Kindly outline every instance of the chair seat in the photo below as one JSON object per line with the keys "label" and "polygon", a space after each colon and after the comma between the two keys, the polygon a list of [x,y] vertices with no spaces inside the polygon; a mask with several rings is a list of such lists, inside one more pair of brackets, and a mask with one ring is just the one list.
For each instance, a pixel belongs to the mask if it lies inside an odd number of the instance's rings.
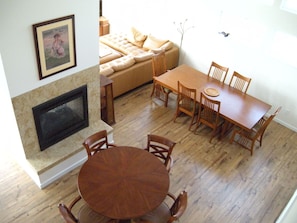
{"label": "chair seat", "polygon": [[250,130],[252,131],[248,131],[241,129],[239,129],[234,131],[238,133],[239,134],[235,135],[234,140],[236,140],[236,142],[245,148],[249,150],[254,146],[254,142],[259,139],[257,138],[259,137],[255,138],[258,130],[254,129]]}
{"label": "chair seat", "polygon": [[189,131],[191,128],[195,123],[195,117],[197,116],[198,112],[198,107],[199,107],[195,99],[197,94],[196,89],[189,88],[178,81],[177,86],[178,84],[177,104],[174,120],[173,118],[174,123],[175,121],[180,114],[183,113],[191,117],[191,122],[189,127]]}
{"label": "chair seat", "polygon": [[167,93],[171,93],[173,91],[167,88],[163,87],[164,91]]}
{"label": "chair seat", "polygon": [[151,212],[141,217],[132,220],[132,223],[171,223],[175,221],[178,221],[179,219],[183,214],[186,209],[187,205],[187,199],[188,201],[187,194],[187,193],[184,189],[179,195],[177,198],[172,194],[170,192],[166,195],[174,203],[170,206],[167,204],[168,200],[163,202],[163,203]]}
{"label": "chair seat", "polygon": [[199,110],[199,104],[196,104],[195,107],[195,109],[192,103],[190,107],[185,106],[181,104],[179,105],[181,109],[187,110],[192,109],[190,110],[194,110],[194,114],[197,115]]}
{"label": "chair seat", "polygon": [[83,205],[79,211],[78,215],[79,223],[106,223],[110,221],[111,219],[102,215],[101,215],[94,211],[87,205]]}
{"label": "chair seat", "polygon": [[220,132],[222,136],[222,127],[224,123],[225,120],[220,116],[220,108],[221,102],[216,100],[214,100],[208,97],[202,92],[200,94],[200,103],[196,127],[195,131],[199,128],[200,124],[203,124],[211,128],[212,128],[211,138],[210,138],[209,142],[211,142],[215,135],[216,136]]}
{"label": "chair seat", "polygon": [[247,131],[243,129],[238,129],[234,130],[231,138],[230,139],[230,143],[236,142],[237,143],[244,147],[245,149],[250,150],[252,156],[254,147],[256,141],[258,141],[261,148],[262,143],[262,139],[265,131],[268,126],[274,118],[279,112],[280,112],[281,108],[280,106],[274,113],[268,117],[262,117],[258,122],[253,128],[251,131]]}
{"label": "chair seat", "polygon": [[138,223],[148,222],[157,223],[167,223],[170,218],[171,214],[170,213],[170,209],[163,201],[163,203],[151,212],[143,216],[138,219],[133,220]]}
{"label": "chair seat", "polygon": [[[154,55],[152,58],[152,70],[153,78],[161,75],[167,72],[167,65],[166,60],[165,51],[163,51],[159,53]],[[153,89],[151,94],[151,98],[154,94],[154,96],[162,101],[164,101],[164,106],[167,107],[169,95],[172,91],[158,84],[154,81],[153,82]]]}

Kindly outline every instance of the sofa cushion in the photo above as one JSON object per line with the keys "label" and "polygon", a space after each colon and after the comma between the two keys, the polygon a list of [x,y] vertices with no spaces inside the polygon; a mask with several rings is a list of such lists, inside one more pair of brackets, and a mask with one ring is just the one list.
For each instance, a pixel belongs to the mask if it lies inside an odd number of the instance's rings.
{"label": "sofa cushion", "polygon": [[114,49],[122,53],[127,55],[129,54],[138,55],[138,54],[146,52],[144,49],[137,46],[133,44],[127,40],[127,35],[123,34],[108,34],[100,37],[100,42],[105,44]]}
{"label": "sofa cushion", "polygon": [[134,63],[135,65],[135,61],[133,57],[131,56],[126,56],[119,58],[110,62],[110,64],[113,70],[115,71],[119,71],[127,68],[133,65]]}
{"label": "sofa cushion", "polygon": [[100,61],[99,59],[100,64],[103,64],[113,60],[121,57],[123,55],[121,54],[115,50],[102,43],[99,43],[99,57]]}
{"label": "sofa cushion", "polygon": [[170,40],[165,40],[159,39],[151,35],[149,35],[144,42],[143,47],[144,48],[148,50],[152,50],[158,48],[159,48],[163,45],[169,41]]}
{"label": "sofa cushion", "polygon": [[142,34],[141,32],[136,29],[137,28],[132,27],[130,31],[127,36],[127,40],[133,44],[137,46],[142,48],[143,45],[145,40],[146,40],[147,36],[147,35]]}
{"label": "sofa cushion", "polygon": [[155,54],[161,53],[161,52],[170,50],[173,46],[173,42],[169,41],[167,42],[161,46],[161,47],[149,50],[149,52],[151,52]]}
{"label": "sofa cushion", "polygon": [[103,64],[99,66],[99,72],[101,75],[108,76],[114,73],[114,71],[110,65],[111,64],[106,63],[108,64]]}
{"label": "sofa cushion", "polygon": [[155,53],[149,52],[144,52],[146,53],[142,53],[134,56],[134,60],[137,62],[140,62],[145,61],[151,59],[154,54]]}
{"label": "sofa cushion", "polygon": [[113,60],[121,57],[122,55],[120,53],[114,52],[110,54],[103,57],[100,57],[100,61],[99,59],[100,64],[103,64],[109,62]]}

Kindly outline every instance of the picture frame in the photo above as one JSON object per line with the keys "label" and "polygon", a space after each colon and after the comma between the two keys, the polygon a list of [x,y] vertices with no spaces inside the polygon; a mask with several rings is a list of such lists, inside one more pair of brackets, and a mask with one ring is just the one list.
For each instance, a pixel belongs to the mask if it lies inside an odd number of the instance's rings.
{"label": "picture frame", "polygon": [[46,21],[33,25],[33,32],[35,44],[36,55],[39,74],[40,80],[60,72],[71,68],[76,66],[76,55],[75,34],[74,15],[69,15],[67,16]]}

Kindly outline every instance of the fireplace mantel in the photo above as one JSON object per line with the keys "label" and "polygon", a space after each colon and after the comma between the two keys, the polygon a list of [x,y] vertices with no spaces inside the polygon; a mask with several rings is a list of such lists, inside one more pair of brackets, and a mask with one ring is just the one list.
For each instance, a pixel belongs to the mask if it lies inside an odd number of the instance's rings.
{"label": "fireplace mantel", "polygon": [[[60,177],[83,163],[86,159],[86,153],[82,147],[82,143],[85,138],[97,131],[105,129],[108,130],[109,140],[113,142],[112,128],[101,120],[100,113],[100,84],[99,67],[95,66],[85,70],[60,79],[51,83],[35,89],[13,98],[12,101],[17,122],[23,146],[23,151],[25,155],[24,160],[19,160],[21,165],[32,178],[40,188],[43,188],[51,183]],[[81,86],[87,84],[88,97],[89,126],[85,128],[52,146],[43,151],[40,151],[37,134],[34,121],[32,109],[33,107]]]}

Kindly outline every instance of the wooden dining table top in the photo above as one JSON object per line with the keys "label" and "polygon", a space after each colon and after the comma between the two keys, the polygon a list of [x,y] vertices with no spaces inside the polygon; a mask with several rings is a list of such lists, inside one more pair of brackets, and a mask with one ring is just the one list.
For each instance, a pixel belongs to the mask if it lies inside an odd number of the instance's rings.
{"label": "wooden dining table top", "polygon": [[169,175],[164,164],[154,155],[143,149],[124,146],[126,147],[114,147],[98,152],[86,161],[83,165],[78,175],[78,189],[80,194],[86,203],[95,211],[103,215],[113,219],[130,219],[141,216],[151,211],[160,205],[164,201],[169,189]]}
{"label": "wooden dining table top", "polygon": [[177,93],[178,90],[177,85],[178,81],[179,81],[186,86],[197,90],[197,96],[196,101],[199,102],[200,100],[200,92],[204,92],[208,88],[214,88],[219,91],[219,95],[214,97],[209,97],[215,100],[221,101],[220,115],[230,122],[242,128],[247,130],[251,130],[256,123],[270,110],[271,106],[265,102],[262,101],[250,95],[244,93],[236,89],[213,78],[209,77],[205,74],[187,65],[183,64],[157,77],[154,77],[154,81],[159,84]]}

